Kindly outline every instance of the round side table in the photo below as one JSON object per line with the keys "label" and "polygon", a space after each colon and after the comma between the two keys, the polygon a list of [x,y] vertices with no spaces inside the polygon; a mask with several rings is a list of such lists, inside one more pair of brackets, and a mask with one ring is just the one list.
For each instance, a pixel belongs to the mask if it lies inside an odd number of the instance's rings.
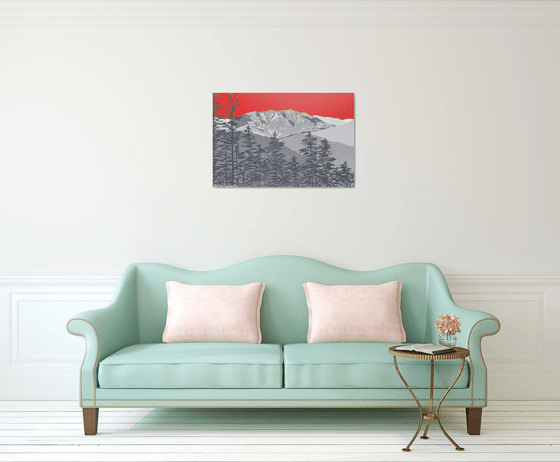
{"label": "round side table", "polygon": [[[428,439],[427,434],[431,421],[436,420],[442,432],[459,452],[465,449],[460,447],[448,434],[443,427],[439,416],[441,404],[458,380],[464,368],[465,360],[470,354],[470,350],[456,346],[452,352],[434,355],[424,354],[410,351],[396,350],[399,345],[389,348],[389,353],[393,355],[395,368],[399,376],[415,400],[420,411],[420,422],[417,430],[407,447],[402,450],[406,452],[410,451],[410,447],[414,442],[420,431],[424,420],[427,421],[424,433],[421,439]],[[422,406],[414,393],[403,377],[397,365],[397,357],[431,361],[430,384],[430,391],[429,408],[428,412],[424,412]],[[454,359],[462,359],[461,367],[457,376],[440,400],[434,414],[433,409],[434,373],[434,362],[440,360],[451,360]]]}

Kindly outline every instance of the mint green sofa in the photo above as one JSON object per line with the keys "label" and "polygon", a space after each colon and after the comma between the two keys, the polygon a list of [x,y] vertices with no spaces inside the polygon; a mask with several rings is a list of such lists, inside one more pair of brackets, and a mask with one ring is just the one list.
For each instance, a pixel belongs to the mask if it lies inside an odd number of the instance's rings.
{"label": "mint green sofa", "polygon": [[[343,343],[307,344],[308,310],[302,283],[309,282],[336,285],[380,284],[396,280],[403,282],[401,308],[408,343],[437,343],[437,331],[433,324],[438,315],[451,313],[461,317],[462,333],[458,335],[458,346],[469,348],[471,355],[459,380],[446,399],[445,405],[466,408],[469,434],[480,434],[481,409],[487,405],[487,371],[481,349],[481,338],[498,333],[500,325],[495,317],[487,313],[461,308],[454,304],[443,275],[435,265],[422,263],[403,264],[375,271],[350,271],[307,258],[290,256],[269,256],[255,259],[214,271],[191,271],[161,264],[143,263],[130,265],[123,274],[111,304],[102,309],[83,312],[70,319],[67,326],[69,333],[86,337],[86,352],[80,371],[79,405],[83,408],[85,434],[97,434],[98,408],[109,407],[371,407],[416,407],[416,403],[396,373],[388,343]],[[167,311],[166,281],[203,285],[239,285],[258,281],[266,284],[261,309],[262,344],[187,343],[162,344]],[[424,406],[429,402],[430,362],[401,359],[398,366]],[[434,398],[440,398],[460,370],[460,361],[436,361]]]}

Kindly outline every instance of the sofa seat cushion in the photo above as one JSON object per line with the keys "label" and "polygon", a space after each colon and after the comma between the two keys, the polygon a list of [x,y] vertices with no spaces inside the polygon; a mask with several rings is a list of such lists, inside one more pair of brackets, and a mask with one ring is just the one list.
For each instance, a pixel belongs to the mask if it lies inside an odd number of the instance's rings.
{"label": "sofa seat cushion", "polygon": [[154,343],[152,344],[137,344],[123,348],[101,361],[99,367],[98,379],[100,388],[147,388],[151,389],[166,388],[282,388],[283,360],[281,344],[207,343]]}
{"label": "sofa seat cushion", "polygon": [[[284,362],[285,388],[368,388],[372,389],[405,388],[394,367],[393,358],[388,352],[388,348],[394,345],[387,343],[316,343],[312,344],[292,344],[284,345]],[[430,388],[430,361],[397,358],[399,369],[407,382],[413,388]],[[448,388],[458,374],[461,364],[461,360],[435,361],[434,376],[434,388]],[[466,362],[464,370],[454,388],[467,388],[469,380],[468,362]]]}

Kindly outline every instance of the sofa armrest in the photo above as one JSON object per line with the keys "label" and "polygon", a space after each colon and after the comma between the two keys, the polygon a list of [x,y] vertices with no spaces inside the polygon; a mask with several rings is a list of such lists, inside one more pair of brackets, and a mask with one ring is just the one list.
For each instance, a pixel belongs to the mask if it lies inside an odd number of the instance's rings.
{"label": "sofa armrest", "polygon": [[132,264],[124,272],[117,287],[113,300],[107,307],[101,309],[85,311],[77,314],[68,321],[67,328],[70,334],[82,336],[86,339],[86,351],[80,370],[80,405],[84,407],[91,406],[95,407],[95,391],[97,387],[97,374],[99,362],[116,351],[138,342],[139,333],[137,311],[136,284],[136,269]]}
{"label": "sofa armrest", "polygon": [[471,380],[472,397],[474,407],[486,406],[487,398],[487,368],[483,357],[481,344],[482,338],[498,333],[501,326],[499,320],[494,316],[486,312],[464,308],[455,304],[444,277],[437,266],[431,266],[428,278],[428,330],[431,343],[437,343],[437,330],[433,324],[440,315],[449,314],[454,314],[461,319],[461,332],[458,336],[457,345],[470,350]]}

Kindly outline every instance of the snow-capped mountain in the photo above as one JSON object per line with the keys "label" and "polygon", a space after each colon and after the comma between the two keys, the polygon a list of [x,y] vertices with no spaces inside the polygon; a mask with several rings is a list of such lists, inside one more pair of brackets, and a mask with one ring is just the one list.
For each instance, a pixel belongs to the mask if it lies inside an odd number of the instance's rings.
{"label": "snow-capped mountain", "polygon": [[289,109],[278,111],[271,110],[262,112],[252,112],[244,114],[237,118],[238,131],[245,130],[248,124],[255,134],[267,137],[272,137],[274,132],[281,138],[310,131],[322,130],[348,122],[353,119],[342,121],[343,120],[326,117],[314,116]]}
{"label": "snow-capped mountain", "polygon": [[326,123],[337,126],[349,123],[349,122],[353,122],[354,119],[341,119],[330,117],[320,116],[316,115],[312,117],[314,117],[319,119]]}

